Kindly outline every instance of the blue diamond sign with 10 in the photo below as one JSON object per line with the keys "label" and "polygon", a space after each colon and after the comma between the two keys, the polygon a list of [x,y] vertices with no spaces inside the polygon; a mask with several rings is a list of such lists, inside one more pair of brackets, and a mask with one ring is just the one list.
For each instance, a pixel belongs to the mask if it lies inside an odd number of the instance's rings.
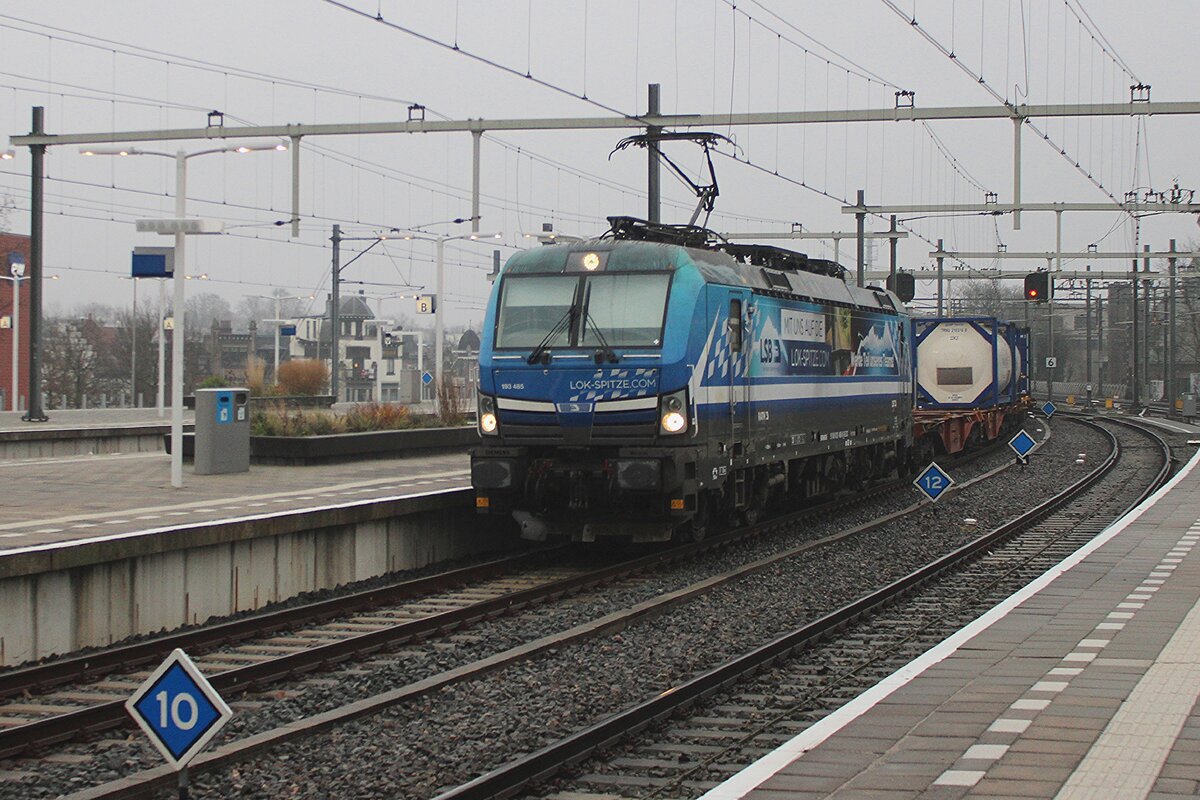
{"label": "blue diamond sign with 10", "polygon": [[126,702],[127,710],[174,769],[182,769],[232,716],[232,711],[185,653],[176,648]]}

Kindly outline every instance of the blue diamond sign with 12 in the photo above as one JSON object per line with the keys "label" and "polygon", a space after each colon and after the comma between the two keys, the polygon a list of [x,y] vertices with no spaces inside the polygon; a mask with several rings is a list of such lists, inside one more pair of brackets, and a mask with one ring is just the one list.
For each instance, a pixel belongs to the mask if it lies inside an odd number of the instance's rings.
{"label": "blue diamond sign with 12", "polygon": [[933,461],[913,482],[924,495],[930,500],[936,502],[939,498],[955,481]]}

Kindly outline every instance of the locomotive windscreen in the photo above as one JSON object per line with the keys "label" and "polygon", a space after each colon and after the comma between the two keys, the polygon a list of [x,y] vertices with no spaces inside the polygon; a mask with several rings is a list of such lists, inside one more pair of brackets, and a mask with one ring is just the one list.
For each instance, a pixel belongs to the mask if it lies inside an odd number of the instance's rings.
{"label": "locomotive windscreen", "polygon": [[[648,347],[660,345],[670,275],[665,273],[602,273],[589,275],[508,275],[503,279],[497,323],[496,344],[498,348],[533,349],[558,326],[563,329],[550,341],[545,343],[545,347],[597,347],[605,343],[614,347]],[[576,318],[571,326],[561,325],[572,306],[576,306]]]}
{"label": "locomotive windscreen", "polygon": [[[579,279],[572,275],[510,277],[504,278],[500,310],[497,325],[497,346],[501,348],[535,348],[558,325],[574,302]],[[547,347],[564,346],[575,333],[564,328],[553,340],[545,343]]]}

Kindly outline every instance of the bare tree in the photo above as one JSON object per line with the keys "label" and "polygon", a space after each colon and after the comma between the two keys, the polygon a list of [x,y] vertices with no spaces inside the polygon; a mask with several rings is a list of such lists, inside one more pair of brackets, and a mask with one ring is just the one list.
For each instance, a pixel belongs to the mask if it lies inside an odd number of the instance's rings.
{"label": "bare tree", "polygon": [[205,292],[194,295],[186,300],[186,327],[189,332],[198,332],[202,336],[210,330],[213,321],[228,320],[233,319],[233,311],[228,301],[216,294],[209,292]]}
{"label": "bare tree", "polygon": [[[135,319],[131,311],[123,311],[117,314],[114,338],[106,347],[98,348],[98,370],[102,380],[117,392],[131,391],[131,403],[141,394],[144,402],[156,396],[157,382],[157,311],[140,310]],[[135,371],[132,364],[135,352],[137,362]],[[136,385],[131,385],[134,375],[136,371]]]}
{"label": "bare tree", "polygon": [[100,383],[97,376],[98,355],[84,332],[82,323],[78,320],[57,319],[48,321],[43,346],[43,371],[44,391],[50,401],[64,397],[68,406],[76,408],[82,407],[85,398],[91,399],[98,394]]}

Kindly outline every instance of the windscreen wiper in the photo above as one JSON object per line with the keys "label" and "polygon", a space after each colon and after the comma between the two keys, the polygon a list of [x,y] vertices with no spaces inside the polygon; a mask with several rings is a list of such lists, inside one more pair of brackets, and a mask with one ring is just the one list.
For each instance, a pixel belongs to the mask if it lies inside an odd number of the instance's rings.
{"label": "windscreen wiper", "polygon": [[583,313],[585,323],[590,329],[600,345],[595,354],[595,362],[599,364],[605,361],[609,363],[618,363],[619,358],[608,342],[602,331],[596,323],[590,313],[590,301],[591,285],[589,281],[585,294],[583,305],[584,309]]}
{"label": "windscreen wiper", "polygon": [[571,328],[579,311],[578,305],[573,297],[572,302],[565,313],[556,323],[530,354],[527,359],[527,363],[531,365],[539,362],[545,354],[550,344],[555,338]]}

